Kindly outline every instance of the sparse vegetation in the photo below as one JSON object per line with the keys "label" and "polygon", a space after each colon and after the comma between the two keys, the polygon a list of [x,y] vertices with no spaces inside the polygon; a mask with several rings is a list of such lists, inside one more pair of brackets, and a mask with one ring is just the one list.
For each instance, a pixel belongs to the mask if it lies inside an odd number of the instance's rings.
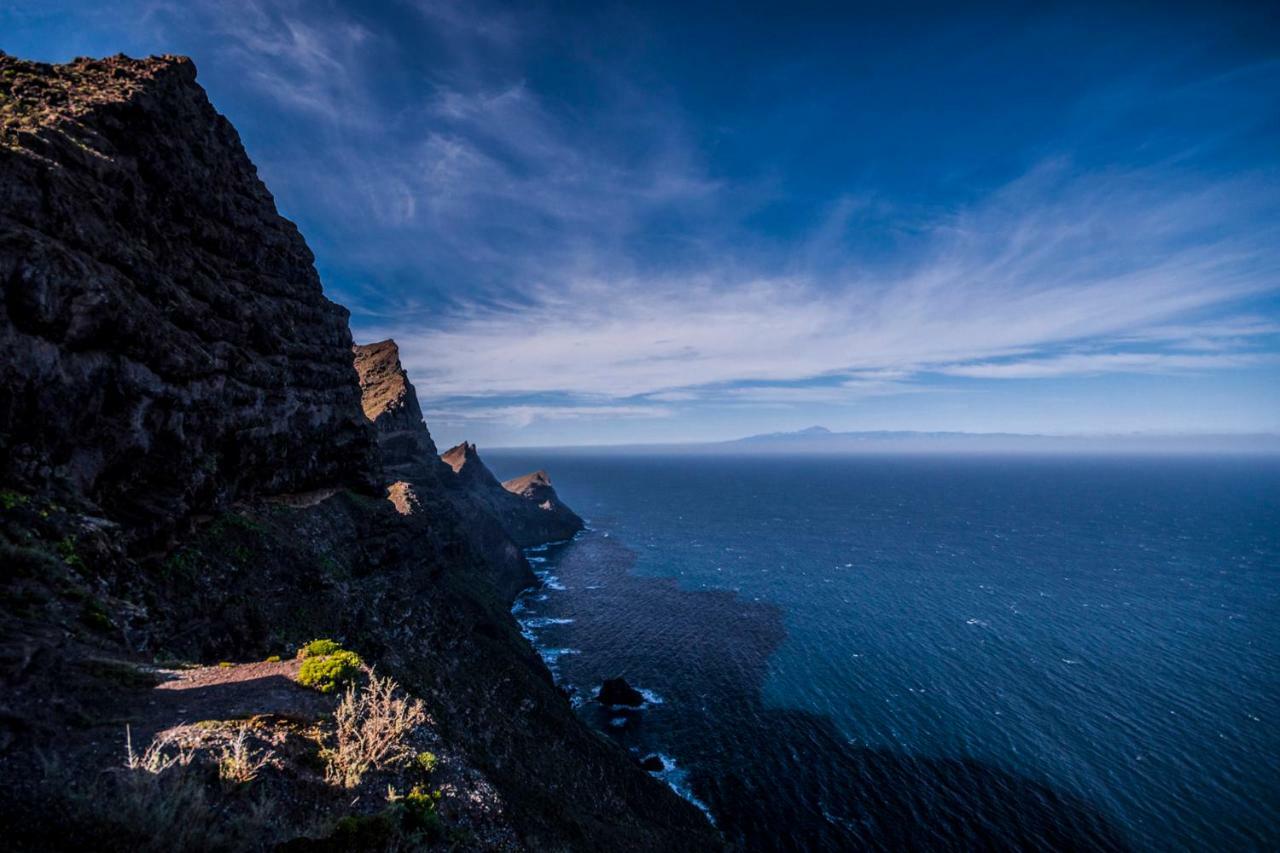
{"label": "sparse vegetation", "polygon": [[199,852],[270,848],[297,833],[279,822],[274,802],[267,796],[220,802],[210,769],[196,761],[196,750],[171,736],[159,736],[140,754],[134,748],[130,731],[126,730],[126,756],[123,765],[104,773],[86,775],[72,772],[56,764],[45,765],[45,774],[51,797],[57,797],[60,830],[84,843],[79,849],[131,850],[140,853],[178,850]]}
{"label": "sparse vegetation", "polygon": [[323,751],[322,756],[326,763],[326,778],[330,783],[349,788],[357,786],[365,774],[371,770],[407,765],[416,755],[407,739],[415,728],[425,722],[426,714],[421,700],[405,698],[394,680],[373,675],[362,690],[349,685],[335,713],[334,747]]}
{"label": "sparse vegetation", "polygon": [[438,765],[438,757],[432,752],[428,751],[418,752],[415,758],[415,762],[421,771],[425,774],[429,775],[434,772]]}
{"label": "sparse vegetation", "polygon": [[281,655],[271,655],[264,660],[269,663],[277,663],[281,662]]}
{"label": "sparse vegetation", "polygon": [[221,668],[230,668],[234,667],[234,663],[227,661],[220,661],[217,665]]}
{"label": "sparse vegetation", "polygon": [[353,684],[362,673],[363,660],[354,652],[340,649],[334,653],[323,656],[306,658],[299,671],[298,682],[324,693],[330,693],[344,686]]}
{"label": "sparse vegetation", "polygon": [[270,762],[274,755],[272,751],[256,752],[248,745],[248,726],[241,724],[235,737],[227,744],[223,746],[218,765],[219,778],[224,782],[236,785],[246,784],[253,781]]}
{"label": "sparse vegetation", "polygon": [[103,604],[96,599],[90,599],[85,602],[79,619],[87,626],[97,631],[104,633],[111,631],[114,626]]}

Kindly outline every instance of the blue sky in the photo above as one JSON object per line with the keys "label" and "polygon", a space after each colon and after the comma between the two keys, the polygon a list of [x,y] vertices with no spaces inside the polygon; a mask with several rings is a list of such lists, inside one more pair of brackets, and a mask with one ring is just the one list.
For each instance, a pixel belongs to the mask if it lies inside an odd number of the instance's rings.
{"label": "blue sky", "polygon": [[1272,4],[993,6],[954,11],[957,4],[826,8],[791,2],[771,13],[751,4],[514,4],[395,2],[20,0],[0,6],[0,49],[52,62],[78,55],[180,53],[192,56],[215,105],[235,123],[283,213],[301,225],[330,296],[348,306],[357,340],[397,338],[437,440],[522,445],[713,439],[805,427],[1090,433],[1280,431],[1280,14]]}

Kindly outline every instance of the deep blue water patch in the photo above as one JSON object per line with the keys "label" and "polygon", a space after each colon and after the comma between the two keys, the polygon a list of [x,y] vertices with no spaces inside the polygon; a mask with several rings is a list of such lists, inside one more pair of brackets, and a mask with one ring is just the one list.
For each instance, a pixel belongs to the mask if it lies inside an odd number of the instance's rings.
{"label": "deep blue water patch", "polygon": [[[612,457],[538,454],[565,500],[590,519],[591,529],[574,541],[536,554],[551,585],[524,599],[521,616],[588,721],[637,754],[659,753],[667,763],[662,777],[707,808],[728,837],[748,849],[944,848],[1260,849],[1280,846],[1280,738],[1274,717],[1280,694],[1280,465],[1273,460],[1178,459],[878,458],[808,459]],[[591,698],[604,678],[622,675],[654,699],[637,712],[603,708]],[[486,456],[500,477],[530,468],[533,457],[491,452]]]}

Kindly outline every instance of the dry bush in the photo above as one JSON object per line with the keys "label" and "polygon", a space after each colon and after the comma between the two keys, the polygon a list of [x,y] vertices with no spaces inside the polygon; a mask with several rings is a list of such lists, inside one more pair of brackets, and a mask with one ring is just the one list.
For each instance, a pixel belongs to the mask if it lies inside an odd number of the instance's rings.
{"label": "dry bush", "polygon": [[327,782],[349,788],[356,787],[367,771],[405,765],[410,762],[416,753],[407,740],[414,728],[425,722],[426,716],[421,700],[405,698],[394,680],[371,674],[367,684],[361,691],[350,685],[335,712],[336,727],[333,748],[325,751]]}
{"label": "dry bush", "polygon": [[[176,766],[184,768],[190,765],[196,752],[171,736],[163,735],[157,736],[140,755],[134,752],[130,727],[126,725],[126,769],[158,775]],[[168,751],[170,747],[174,748],[172,755]]]}
{"label": "dry bush", "polygon": [[199,853],[245,849],[266,849],[293,836],[277,821],[276,804],[268,797],[221,799],[211,766],[198,760],[198,749],[169,733],[158,736],[140,754],[133,746],[131,732],[127,730],[124,764],[93,775],[47,761],[42,782],[53,821],[47,826],[29,828],[33,838],[42,838],[41,849],[76,849],[138,853],[167,853],[178,850]]}
{"label": "dry bush", "polygon": [[223,745],[218,764],[219,778],[224,782],[235,784],[244,784],[253,781],[262,769],[269,764],[274,756],[273,751],[255,752],[247,743],[248,727],[242,725],[233,739],[227,744]]}

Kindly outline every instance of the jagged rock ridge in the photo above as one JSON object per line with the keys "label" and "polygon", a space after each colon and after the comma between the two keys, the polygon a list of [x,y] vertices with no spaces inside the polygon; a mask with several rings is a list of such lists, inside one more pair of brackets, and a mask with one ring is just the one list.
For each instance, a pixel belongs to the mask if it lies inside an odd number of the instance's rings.
{"label": "jagged rock ridge", "polygon": [[467,492],[456,487],[451,470],[438,456],[411,382],[399,359],[399,348],[392,339],[354,347],[354,362],[359,377],[364,411],[374,426],[382,456],[388,496],[401,514],[421,519],[456,520],[463,533],[480,553],[484,554],[491,581],[500,594],[509,597],[537,582],[519,546],[508,537],[505,527],[487,509],[471,500]]}
{"label": "jagged rock ridge", "polygon": [[538,471],[503,483],[499,482],[482,460],[474,443],[463,442],[445,452],[441,458],[451,469],[459,485],[476,504],[483,507],[500,521],[512,540],[523,547],[569,539],[584,527],[582,519],[560,501],[544,471]]}

